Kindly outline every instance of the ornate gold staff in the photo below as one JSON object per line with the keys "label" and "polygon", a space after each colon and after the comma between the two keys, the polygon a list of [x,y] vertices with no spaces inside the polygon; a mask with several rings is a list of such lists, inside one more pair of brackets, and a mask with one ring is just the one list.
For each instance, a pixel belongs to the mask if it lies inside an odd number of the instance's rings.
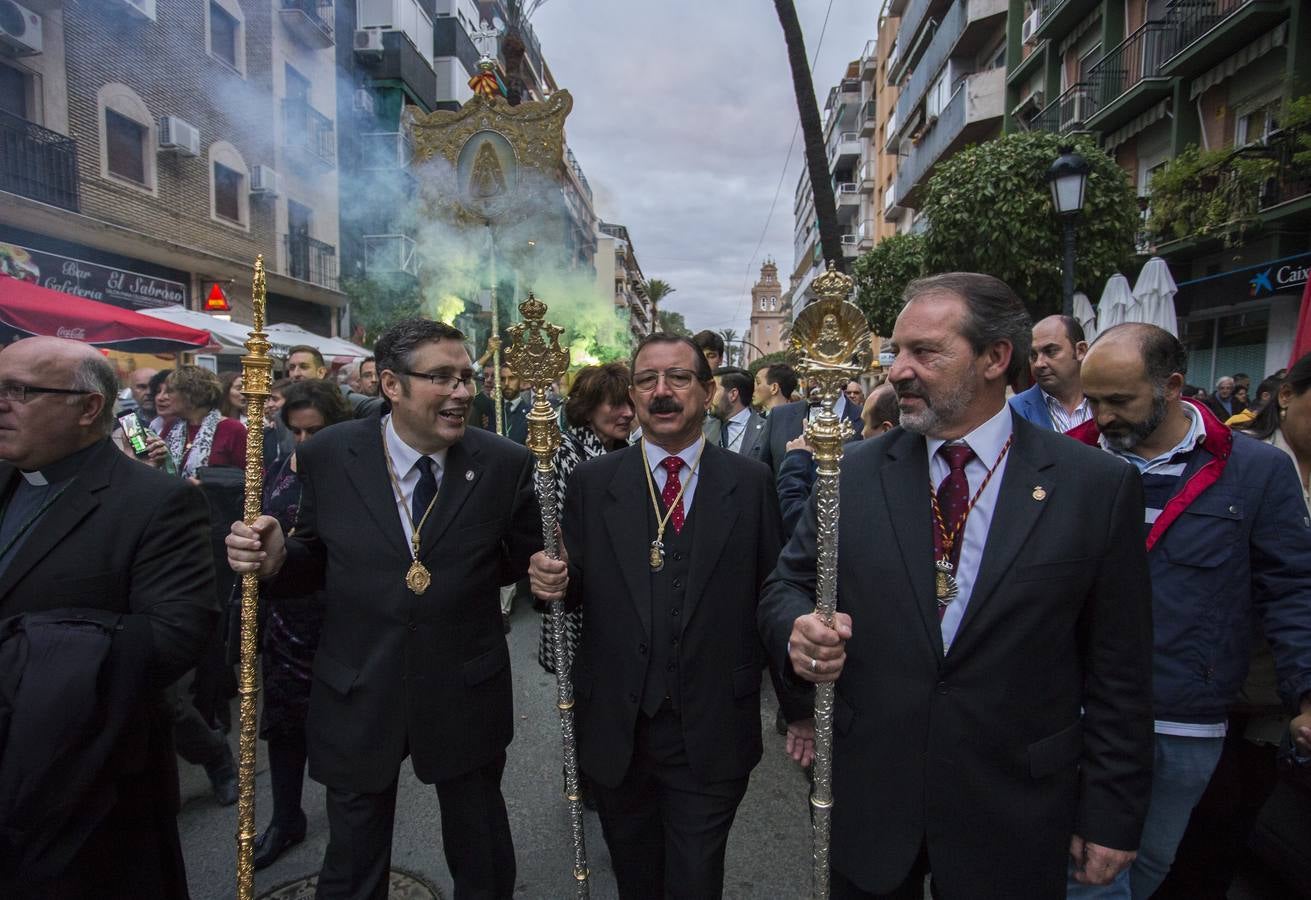
{"label": "ornate gold staff", "polygon": [[[557,527],[559,514],[554,473],[554,459],[561,440],[557,417],[547,398],[547,388],[566,372],[570,355],[558,344],[563,328],[543,321],[548,308],[531,293],[519,307],[524,321],[508,328],[512,341],[505,352],[507,363],[533,393],[533,404],[528,416],[528,447],[536,458],[534,483],[541,510],[545,553],[554,560],[559,558]],[[587,864],[578,773],[573,710],[574,703],[566,643],[564,601],[551,603],[554,668],[557,676],[557,706],[560,714],[565,774],[565,797],[569,805],[577,898],[589,898],[589,873]]]}
{"label": "ornate gold staff", "polygon": [[[239,900],[252,900],[254,887],[253,846],[255,835],[255,778],[257,711],[256,665],[257,661],[257,608],[259,600],[259,582],[257,573],[245,573],[242,577],[239,692],[240,702],[239,724],[237,896]],[[263,478],[263,430],[264,404],[270,393],[272,360],[269,356],[270,344],[265,333],[266,285],[264,262],[261,253],[255,261],[253,284],[253,327],[246,344],[247,353],[242,359],[243,393],[246,401],[247,435],[243,520],[249,526],[261,514]]]}
{"label": "ornate gold staff", "polygon": [[[854,282],[829,263],[828,271],[811,284],[819,300],[804,308],[793,325],[789,349],[801,376],[817,382],[821,401],[821,413],[805,425],[805,434],[817,464],[817,520],[818,549],[816,613],[831,627],[837,600],[837,568],[839,505],[839,477],[844,441],[851,433],[851,423],[837,415],[834,407],[844,385],[866,368],[870,354],[870,329],[862,312],[847,300]],[[832,799],[832,759],[834,684],[816,685],[814,779],[811,797],[813,834],[813,897],[829,897],[829,852]]]}

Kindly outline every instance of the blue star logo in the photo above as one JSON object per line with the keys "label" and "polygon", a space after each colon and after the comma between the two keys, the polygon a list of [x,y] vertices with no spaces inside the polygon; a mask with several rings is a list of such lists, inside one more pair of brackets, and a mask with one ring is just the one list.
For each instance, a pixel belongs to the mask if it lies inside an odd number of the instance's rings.
{"label": "blue star logo", "polygon": [[1263,291],[1273,293],[1274,290],[1271,278],[1272,269],[1268,269],[1251,278],[1249,282],[1251,288],[1250,293],[1251,296],[1257,296]]}

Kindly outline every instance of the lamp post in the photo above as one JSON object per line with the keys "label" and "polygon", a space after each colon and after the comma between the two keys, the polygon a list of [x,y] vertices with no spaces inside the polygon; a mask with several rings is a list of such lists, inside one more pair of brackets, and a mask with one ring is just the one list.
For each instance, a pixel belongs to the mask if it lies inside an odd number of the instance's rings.
{"label": "lamp post", "polygon": [[1075,249],[1074,225],[1076,220],[1084,205],[1086,183],[1091,168],[1088,162],[1070,146],[1061,146],[1060,155],[1047,172],[1051,190],[1054,207],[1063,224],[1063,315],[1073,316]]}

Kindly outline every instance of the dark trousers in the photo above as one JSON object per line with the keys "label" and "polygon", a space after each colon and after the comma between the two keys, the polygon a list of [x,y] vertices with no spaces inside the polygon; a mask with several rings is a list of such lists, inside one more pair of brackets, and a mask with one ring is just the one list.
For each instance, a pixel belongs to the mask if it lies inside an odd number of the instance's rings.
{"label": "dark trousers", "polygon": [[227,759],[228,747],[226,739],[222,732],[211,728],[193,702],[185,686],[189,679],[189,674],[165,689],[164,695],[173,727],[174,742],[178,755],[193,765],[213,766],[221,763]]}
{"label": "dark trousers", "polygon": [[[830,872],[830,900],[924,900],[924,881],[930,870],[927,848],[923,846],[905,881],[890,893],[876,893],[865,891],[854,884],[835,870]],[[934,900],[941,900],[936,884],[931,884],[931,895]]]}
{"label": "dark trousers", "polygon": [[[476,770],[435,785],[440,808],[444,855],[454,880],[454,900],[499,900],[512,897],[516,876],[514,852],[506,808],[500,785],[506,757],[502,753],[496,760]],[[387,900],[397,781],[378,794],[360,794],[328,787],[327,806],[330,836],[316,892],[316,900]]]}
{"label": "dark trousers", "polygon": [[273,805],[272,824],[277,824],[291,831],[304,830],[306,818],[301,803],[307,758],[306,737],[303,730],[297,731],[285,730],[269,735],[267,742]]}
{"label": "dark trousers", "polygon": [[615,789],[593,784],[598,811],[622,900],[690,898],[709,900],[722,897],[726,840],[748,782],[747,778],[706,784],[695,779],[687,763],[679,715],[664,708],[651,718],[639,714],[633,760],[623,781]]}

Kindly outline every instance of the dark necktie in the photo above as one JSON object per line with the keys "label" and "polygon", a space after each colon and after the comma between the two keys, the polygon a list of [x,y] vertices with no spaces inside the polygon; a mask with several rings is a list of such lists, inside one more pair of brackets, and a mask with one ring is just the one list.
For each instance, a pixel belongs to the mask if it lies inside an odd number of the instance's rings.
{"label": "dark necktie", "polygon": [[[668,473],[666,484],[662,492],[662,499],[667,511],[672,507],[670,519],[676,533],[680,533],[684,522],[684,507],[680,493],[682,488],[679,475],[683,462],[679,456],[668,456],[662,462]],[[677,499],[677,506],[673,505]]]}
{"label": "dark necktie", "polygon": [[935,551],[938,558],[942,558],[945,537],[952,536],[949,558],[954,571],[957,569],[963,541],[963,528],[969,505],[969,486],[965,471],[966,464],[976,456],[968,444],[945,444],[938,451],[949,467],[949,473],[938,486],[936,494],[944,535],[935,526]]}
{"label": "dark necktie", "polygon": [[721,448],[728,449],[730,443],[729,434],[730,422],[726,420],[722,424],[719,444]]}
{"label": "dark necktie", "polygon": [[438,487],[435,475],[435,463],[429,456],[422,456],[416,463],[420,476],[412,496],[412,521],[416,531],[430,504],[437,495]]}

